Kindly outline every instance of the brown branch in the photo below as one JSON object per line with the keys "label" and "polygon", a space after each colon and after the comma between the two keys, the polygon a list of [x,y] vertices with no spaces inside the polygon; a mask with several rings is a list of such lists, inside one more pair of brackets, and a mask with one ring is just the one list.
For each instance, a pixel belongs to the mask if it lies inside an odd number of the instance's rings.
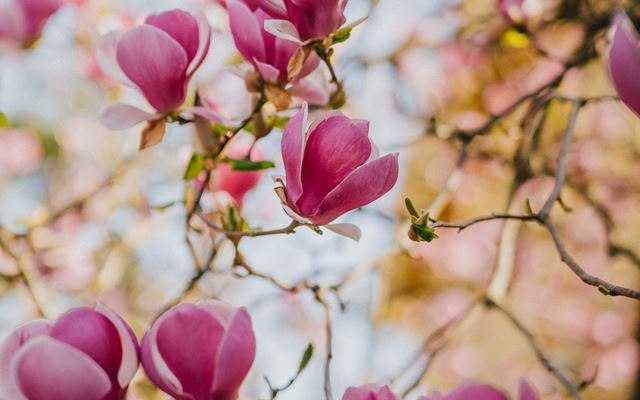
{"label": "brown branch", "polygon": [[255,237],[264,236],[269,236],[285,234],[291,234],[295,233],[295,229],[303,225],[296,221],[292,221],[291,224],[284,228],[271,230],[260,230],[238,231],[227,230],[220,226],[208,220],[201,212],[197,211],[196,214],[208,227],[230,238]]}

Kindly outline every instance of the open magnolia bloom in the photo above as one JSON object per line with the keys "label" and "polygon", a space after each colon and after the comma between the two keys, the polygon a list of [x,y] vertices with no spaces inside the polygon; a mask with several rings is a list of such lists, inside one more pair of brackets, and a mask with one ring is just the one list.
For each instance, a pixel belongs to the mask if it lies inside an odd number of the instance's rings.
{"label": "open magnolia bloom", "polygon": [[289,121],[284,130],[282,141],[282,154],[286,176],[286,184],[278,190],[284,209],[289,215],[300,223],[322,225],[336,232],[358,240],[360,236],[360,229],[350,224],[337,224],[327,225],[346,212],[362,207],[376,200],[392,189],[398,178],[399,165],[397,153],[380,157],[375,146],[368,137],[369,125],[367,121],[350,119],[339,112],[326,113],[309,126],[307,122],[308,107],[305,103],[301,110]]}
{"label": "open magnolia bloom", "polygon": [[95,309],[85,308],[76,308],[60,316],[57,321],[39,320],[28,323],[18,328],[6,338],[0,347],[0,397],[9,400],[117,400],[125,398],[128,385],[138,369],[138,343],[129,326],[116,314],[104,305],[98,304]]}
{"label": "open magnolia bloom", "polygon": [[316,69],[319,64],[320,60],[316,54],[310,54],[297,68],[292,68],[292,60],[300,48],[299,44],[277,37],[266,31],[264,27],[265,22],[274,18],[261,8],[256,8],[252,11],[248,5],[239,0],[229,0],[225,3],[229,13],[231,31],[237,48],[246,60],[251,64],[264,80],[268,84],[286,88],[289,94],[300,97],[313,104],[325,104],[328,100],[327,92],[310,80],[305,78]]}
{"label": "open magnolia bloom", "polygon": [[[135,27],[125,32],[112,32],[102,37],[98,44],[97,59],[102,69],[113,78],[139,91],[146,99],[155,112],[149,112],[127,104],[117,103],[109,106],[100,112],[99,118],[106,127],[116,130],[125,129],[144,121],[155,121],[157,126],[169,114],[177,112],[185,101],[190,80],[207,55],[211,38],[211,30],[204,14],[195,16],[185,11],[176,9],[148,16],[143,25]],[[155,139],[149,145],[157,143],[163,136],[159,133]],[[158,131],[164,132],[163,126]],[[190,115],[194,113],[191,109]]]}
{"label": "open magnolia bloom", "polygon": [[62,5],[62,0],[12,0],[7,4],[3,4],[0,8],[0,40],[11,41],[23,46],[29,46],[40,37],[43,29],[50,16],[54,14]]}
{"label": "open magnolia bloom", "polygon": [[367,385],[359,387],[351,387],[347,389],[342,398],[342,400],[399,400],[400,398],[395,394],[391,390],[387,385],[381,387],[376,385]]}
{"label": "open magnolia bloom", "polygon": [[623,14],[619,14],[616,19],[613,38],[609,53],[608,65],[613,83],[618,94],[623,103],[638,115],[640,115],[640,76],[638,76],[637,70],[640,65],[640,39],[638,33],[627,16]]}
{"label": "open magnolia bloom", "polygon": [[174,398],[180,400],[237,400],[239,389],[255,358],[256,342],[250,317],[245,308],[237,309],[219,301],[203,301],[196,304],[182,304],[174,307],[162,315],[145,335],[142,344],[141,358],[145,372],[157,387]]}
{"label": "open magnolia bloom", "polygon": [[[509,400],[509,397],[502,391],[486,384],[476,383],[468,383],[460,386],[447,395],[443,395],[437,392],[430,396],[426,397],[422,397],[418,400],[505,400]],[[538,396],[528,382],[524,378],[520,380],[519,387],[519,400],[539,400]]]}

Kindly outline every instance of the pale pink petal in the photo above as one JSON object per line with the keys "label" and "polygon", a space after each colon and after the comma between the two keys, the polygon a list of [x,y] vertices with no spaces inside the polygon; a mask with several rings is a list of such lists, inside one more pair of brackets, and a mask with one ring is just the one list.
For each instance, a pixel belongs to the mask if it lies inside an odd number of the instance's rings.
{"label": "pale pink petal", "polygon": [[203,300],[196,303],[196,307],[197,306],[209,312],[223,327],[226,331],[229,327],[238,310],[234,307],[222,301],[214,300]]}
{"label": "pale pink petal", "polygon": [[281,146],[282,155],[287,179],[286,191],[288,200],[293,207],[303,192],[301,176],[303,156],[306,134],[304,130],[307,122],[308,107],[306,102],[297,114],[289,121],[284,129]]}
{"label": "pale pink petal", "polygon": [[198,27],[199,40],[198,41],[199,45],[197,53],[187,70],[187,76],[190,78],[202,64],[206,58],[209,52],[211,44],[211,26],[210,26],[206,16],[203,12],[199,11],[195,13],[195,17]]}
{"label": "pale pink petal", "polygon": [[613,39],[609,54],[609,67],[612,80],[620,98],[627,106],[637,114],[640,115],[640,76],[637,72],[640,65],[640,42],[636,31],[632,24],[625,15],[620,15],[615,26],[615,30]]}
{"label": "pale pink petal", "polygon": [[358,242],[361,240],[362,233],[359,227],[353,224],[343,223],[335,224],[324,225],[324,227],[338,234],[346,237]]}
{"label": "pale pink petal", "polygon": [[232,125],[237,121],[229,121],[223,116],[219,113],[213,110],[200,106],[194,107],[189,107],[180,113],[180,116],[188,120],[194,120],[195,116],[199,116],[204,118],[212,122],[216,123],[220,123],[226,126]]}
{"label": "pale pink petal", "polygon": [[282,205],[283,209],[288,216],[297,222],[304,225],[310,223],[311,221],[301,216],[292,209],[292,208],[285,204]]}
{"label": "pale pink petal", "polygon": [[476,383],[468,383],[470,384],[465,384],[459,387],[444,397],[443,400],[467,400],[471,399],[478,400],[509,400],[506,394],[499,390],[489,385]]}
{"label": "pale pink petal", "polygon": [[141,361],[145,372],[149,379],[162,391],[179,400],[184,394],[181,383],[166,364],[158,352],[154,337],[155,338],[157,330],[153,328],[143,336],[141,347]]}
{"label": "pale pink petal", "polygon": [[96,310],[110,320],[118,332],[122,350],[122,358],[118,374],[118,382],[121,388],[127,387],[134,376],[138,368],[139,360],[138,356],[139,350],[138,342],[132,330],[124,320],[108,307],[101,303],[96,304]]}
{"label": "pale pink petal", "polygon": [[199,48],[199,28],[196,19],[186,11],[176,9],[156,14],[152,14],[146,18],[145,23],[155,27],[167,33],[182,46],[186,53],[188,62],[191,63],[195,58]]}
{"label": "pale pink petal", "polygon": [[256,15],[241,1],[229,0],[227,3],[230,21],[230,27],[236,47],[246,60],[252,61],[256,59],[263,61],[266,57],[265,45],[262,34],[262,28]]}
{"label": "pale pink petal", "polygon": [[101,400],[111,391],[111,384],[109,378],[96,362],[84,353],[70,346],[48,337],[42,336],[31,340],[17,353],[12,363],[12,374],[22,393],[30,400]]}
{"label": "pale pink petal", "polygon": [[270,33],[277,37],[299,44],[303,43],[294,25],[290,21],[286,20],[278,20],[274,19],[265,21],[264,26],[265,30]]}
{"label": "pale pink petal", "polygon": [[184,101],[186,94],[186,71],[188,63],[187,54],[180,44],[164,31],[148,25],[144,25],[132,29],[125,33],[119,41],[117,51],[117,60],[127,77],[138,86],[149,102],[158,112],[163,113],[171,111],[179,107]]}
{"label": "pale pink petal", "polygon": [[7,39],[19,42],[23,42],[27,40],[27,29],[24,14],[16,4],[9,4],[0,5],[0,39]]}
{"label": "pale pink petal", "polygon": [[341,215],[356,208],[362,207],[376,200],[393,188],[397,180],[399,171],[398,154],[391,154],[372,161],[357,169],[352,173],[332,191],[325,198],[320,205],[316,214],[310,217],[313,222],[320,225],[329,223]]}
{"label": "pale pink petal", "polygon": [[534,389],[533,389],[525,378],[521,378],[519,382],[519,400],[538,400],[539,398]]}
{"label": "pale pink petal", "polygon": [[24,397],[20,394],[19,390],[10,374],[10,370],[11,362],[18,351],[30,340],[36,337],[47,335],[53,322],[46,320],[36,320],[23,325],[14,330],[0,345],[0,398],[22,400]]}
{"label": "pale pink petal", "polygon": [[261,62],[254,58],[253,63],[262,77],[263,77],[268,81],[274,83],[278,83],[280,75],[280,71],[272,65]]}
{"label": "pale pink petal", "polygon": [[300,98],[309,103],[313,105],[324,105],[328,103],[329,99],[329,94],[323,87],[308,79],[301,79],[293,85],[289,91],[292,95]]}
{"label": "pale pink petal", "polygon": [[116,103],[108,106],[101,110],[98,116],[99,121],[107,128],[113,130],[124,130],[143,122],[155,120],[161,117],[161,114],[150,113],[133,106],[121,103]]}
{"label": "pale pink petal", "polygon": [[96,56],[96,60],[100,68],[107,76],[128,86],[139,90],[137,86],[130,80],[122,70],[117,60],[117,46],[119,41],[123,34],[123,32],[117,31],[113,31],[100,37],[97,41]]}

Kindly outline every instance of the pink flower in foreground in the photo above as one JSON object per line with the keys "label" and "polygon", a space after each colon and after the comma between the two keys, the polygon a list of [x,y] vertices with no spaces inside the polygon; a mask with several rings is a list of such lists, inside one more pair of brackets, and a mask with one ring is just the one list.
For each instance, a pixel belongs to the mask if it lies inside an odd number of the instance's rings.
{"label": "pink flower in foreground", "polygon": [[43,29],[50,16],[54,14],[62,5],[62,0],[14,0],[0,8],[0,39],[4,39],[16,42],[24,46],[28,46],[40,37]]}
{"label": "pink flower in foreground", "polygon": [[57,321],[40,320],[28,323],[18,328],[6,338],[0,347],[0,397],[13,400],[115,400],[125,398],[126,390],[138,367],[138,346],[136,338],[127,324],[116,314],[104,305],[98,304],[95,309],[85,308],[76,308],[60,316]]}
{"label": "pink flower in foreground", "polygon": [[150,113],[130,105],[118,103],[110,106],[101,112],[100,118],[104,125],[111,129],[125,129],[146,120],[157,120],[179,109],[185,101],[190,80],[207,55],[211,38],[211,30],[204,15],[194,16],[185,11],[178,9],[148,16],[143,25],[135,27],[125,32],[112,32],[102,37],[98,45],[97,59],[102,69],[113,78],[141,92],[157,113]]}
{"label": "pink flower in foreground", "polygon": [[390,388],[386,385],[382,387],[374,385],[367,385],[359,387],[351,387],[347,389],[342,398],[342,400],[399,400],[399,397],[392,392]]}
{"label": "pink flower in foreground", "polygon": [[286,211],[294,218],[302,222],[310,221],[317,225],[326,225],[348,211],[364,206],[374,201],[392,189],[398,178],[398,153],[380,157],[375,146],[368,137],[369,125],[367,121],[350,119],[339,112],[327,113],[308,127],[307,120],[308,107],[305,103],[296,116],[291,119],[285,128],[282,140],[282,154],[286,175],[286,186],[282,195]]}
{"label": "pink flower in foreground", "polygon": [[145,336],[142,343],[142,363],[145,371],[151,380],[163,391],[178,400],[237,400],[239,389],[255,358],[256,343],[250,316],[244,308],[237,309],[218,301],[207,301],[194,304],[181,304],[162,314]]}
{"label": "pink flower in foreground", "polygon": [[[436,393],[429,397],[422,397],[418,400],[505,400],[510,400],[504,392],[489,385],[478,383],[468,383],[460,386],[452,392],[447,395]],[[519,385],[519,400],[538,400],[539,398],[533,389],[525,379],[521,379]]]}
{"label": "pink flower in foreground", "polygon": [[628,18],[624,15],[619,15],[615,24],[615,29],[613,38],[609,53],[608,63],[611,77],[616,90],[621,100],[632,110],[638,115],[640,115],[640,78],[637,73],[637,70],[640,65],[640,40],[637,32]]}

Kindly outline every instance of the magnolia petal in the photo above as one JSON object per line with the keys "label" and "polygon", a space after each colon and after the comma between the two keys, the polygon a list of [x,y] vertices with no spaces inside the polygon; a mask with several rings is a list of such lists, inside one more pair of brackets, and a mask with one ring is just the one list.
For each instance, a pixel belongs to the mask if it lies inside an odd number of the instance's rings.
{"label": "magnolia petal", "polygon": [[293,85],[289,91],[293,96],[298,97],[309,103],[313,105],[324,105],[328,103],[329,99],[329,95],[326,90],[322,87],[309,79],[302,79]]}
{"label": "magnolia petal", "polygon": [[156,14],[151,14],[146,19],[144,23],[155,27],[167,33],[182,46],[186,53],[188,62],[191,63],[195,58],[199,48],[199,30],[198,23],[194,17],[189,13],[180,9],[176,9]]}
{"label": "magnolia petal", "polygon": [[519,400],[539,400],[539,398],[537,394],[534,389],[533,389],[525,378],[521,378],[519,382]]}
{"label": "magnolia petal", "polygon": [[0,40],[9,39],[18,42],[24,42],[28,40],[27,23],[26,23],[24,14],[20,8],[14,4],[11,3],[0,5]]}
{"label": "magnolia petal", "polygon": [[277,83],[279,79],[280,75],[280,71],[278,69],[271,65],[261,62],[254,58],[253,63],[260,74],[266,80],[273,83]]}
{"label": "magnolia petal", "polygon": [[129,79],[121,68],[117,60],[117,46],[123,34],[121,31],[113,31],[102,36],[97,40],[96,49],[96,60],[100,68],[107,76],[124,84],[127,86],[137,89],[139,88]]}
{"label": "magnolia petal", "polygon": [[376,385],[366,385],[359,387],[351,387],[347,389],[343,396],[342,400],[399,400],[399,397],[395,395],[387,385],[380,387]]}
{"label": "magnolia petal", "polygon": [[219,123],[228,126],[232,125],[237,121],[233,121],[233,123],[217,112],[208,108],[200,106],[193,107],[189,107],[180,113],[180,117],[189,120],[194,120],[195,116],[199,116],[204,118],[210,121],[215,123]]}
{"label": "magnolia petal", "polygon": [[620,15],[616,24],[612,44],[609,53],[609,68],[612,79],[617,92],[621,100],[632,110],[640,116],[640,77],[637,73],[637,68],[640,63],[640,42],[638,34],[626,15]]}
{"label": "magnolia petal", "polygon": [[134,376],[138,368],[139,360],[138,356],[139,350],[138,342],[133,332],[123,319],[107,306],[99,302],[96,306],[96,310],[110,320],[118,332],[122,350],[122,358],[117,378],[121,388],[126,388]]}
{"label": "magnolia petal", "polygon": [[278,19],[287,19],[287,12],[285,8],[284,3],[280,0],[255,0],[256,4],[266,12],[272,17]]}
{"label": "magnolia petal", "polygon": [[211,45],[211,40],[212,30],[206,16],[202,11],[195,12],[195,17],[198,27],[199,40],[198,41],[199,45],[198,50],[193,60],[187,70],[187,76],[191,77],[202,64],[208,55]]}
{"label": "magnolia petal", "polygon": [[152,329],[146,333],[142,340],[141,349],[141,362],[144,370],[149,379],[161,390],[166,393],[175,398],[181,398],[184,394],[182,390],[182,385],[178,379],[169,368],[159,353],[155,343],[155,339],[157,332],[155,328],[157,322]]}
{"label": "magnolia petal", "polygon": [[25,399],[19,390],[10,374],[10,370],[11,362],[18,351],[31,339],[37,337],[47,335],[53,322],[46,320],[36,320],[23,325],[14,330],[2,343],[0,347],[0,398],[20,400]]}
{"label": "magnolia petal", "polygon": [[468,383],[470,384],[465,384],[459,387],[443,398],[447,400],[467,400],[471,399],[478,400],[509,400],[507,395],[503,392],[489,385],[476,383]]}
{"label": "magnolia petal", "polygon": [[262,28],[257,17],[246,4],[240,1],[232,0],[228,0],[227,5],[229,16],[229,22],[234,41],[238,50],[247,61],[254,62],[255,59],[262,60],[266,59],[266,52],[265,45],[262,34]]}
{"label": "magnolia petal", "polygon": [[116,103],[108,106],[101,110],[98,116],[99,121],[107,128],[113,130],[125,130],[145,121],[158,119],[161,115],[156,113],[150,113],[134,106],[121,103]]}
{"label": "magnolia petal", "polygon": [[297,222],[304,225],[310,223],[311,221],[301,216],[295,212],[292,208],[285,204],[282,204],[282,207],[286,214],[291,218]]}
{"label": "magnolia petal", "polygon": [[275,36],[301,45],[304,44],[300,38],[296,28],[290,21],[286,20],[278,19],[268,20],[264,22],[264,26],[265,30]]}
{"label": "magnolia petal", "polygon": [[302,194],[302,184],[301,175],[304,149],[305,145],[305,129],[308,111],[308,105],[304,103],[301,109],[287,124],[283,132],[281,147],[287,182],[286,193],[291,205],[294,205]]}
{"label": "magnolia petal", "polygon": [[346,237],[358,242],[361,240],[362,233],[359,227],[353,224],[343,223],[335,224],[324,225],[324,227],[338,234]]}
{"label": "magnolia petal", "polygon": [[310,217],[313,222],[319,225],[327,224],[346,212],[366,205],[374,201],[392,189],[398,179],[399,167],[397,153],[387,155],[364,165],[352,172],[348,177],[326,196],[320,205],[316,214]]}
{"label": "magnolia petal", "polygon": [[110,392],[111,386],[109,378],[96,362],[80,350],[46,336],[42,336],[31,340],[17,353],[12,363],[11,370],[13,376],[22,393],[30,400],[100,400]]}

